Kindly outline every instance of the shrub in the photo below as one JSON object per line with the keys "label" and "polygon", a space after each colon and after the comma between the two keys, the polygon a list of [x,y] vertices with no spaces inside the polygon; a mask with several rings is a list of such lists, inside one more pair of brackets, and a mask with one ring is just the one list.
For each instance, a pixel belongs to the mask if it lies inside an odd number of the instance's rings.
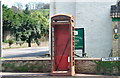
{"label": "shrub", "polygon": [[10,48],[11,46],[14,42],[14,40],[10,39],[8,40],[9,46]]}
{"label": "shrub", "polygon": [[99,73],[113,75],[120,75],[120,62],[116,61],[112,62],[110,61],[96,61],[95,64],[96,62],[97,66],[96,68]]}
{"label": "shrub", "polygon": [[9,43],[9,41],[8,40],[4,40],[4,43]]}
{"label": "shrub", "polygon": [[16,44],[19,44],[21,47],[24,42],[22,41],[17,41]]}

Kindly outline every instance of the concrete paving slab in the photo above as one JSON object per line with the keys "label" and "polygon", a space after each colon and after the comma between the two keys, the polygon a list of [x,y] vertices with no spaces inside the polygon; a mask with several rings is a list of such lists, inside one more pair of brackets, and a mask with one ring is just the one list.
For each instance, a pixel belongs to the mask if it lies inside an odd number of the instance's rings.
{"label": "concrete paving slab", "polygon": [[50,76],[50,73],[15,73],[5,72],[1,72],[1,74],[2,78],[62,78],[60,77],[65,78],[120,78],[120,76],[110,76],[102,75],[98,75],[84,74],[77,74],[74,76]]}

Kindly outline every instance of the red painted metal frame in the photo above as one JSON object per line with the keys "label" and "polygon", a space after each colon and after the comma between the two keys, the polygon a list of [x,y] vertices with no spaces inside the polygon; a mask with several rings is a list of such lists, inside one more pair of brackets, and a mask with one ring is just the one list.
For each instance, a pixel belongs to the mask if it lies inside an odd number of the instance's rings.
{"label": "red painted metal frame", "polygon": [[56,15],[52,17],[51,18],[51,57],[52,69],[51,74],[54,75],[74,75],[75,73],[75,66],[74,62],[75,64],[74,55],[74,29],[73,16],[69,15],[63,15],[59,14],[61,15]]}

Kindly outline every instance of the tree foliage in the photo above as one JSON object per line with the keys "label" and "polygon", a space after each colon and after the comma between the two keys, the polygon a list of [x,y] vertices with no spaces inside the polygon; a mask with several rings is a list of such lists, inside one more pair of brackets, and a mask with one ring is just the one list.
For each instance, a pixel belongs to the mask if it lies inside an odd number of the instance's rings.
{"label": "tree foliage", "polygon": [[11,9],[4,5],[2,5],[3,9],[2,7],[3,13],[2,12],[3,16],[3,30],[6,29],[8,30],[9,29],[13,26],[13,22],[12,22],[14,17],[14,13]]}
{"label": "tree foliage", "polygon": [[29,7],[27,4],[25,10],[24,9],[22,13],[18,11],[18,12],[14,9],[13,11],[12,9],[7,7],[8,6],[3,5],[3,27],[6,31],[6,29],[13,30],[11,31],[13,36],[15,36],[15,40],[18,41],[22,41],[27,42],[29,47],[31,47],[31,43],[33,40],[37,43],[40,41],[38,41],[42,36],[47,37],[48,37],[48,18],[44,15],[42,14],[44,13],[40,13],[42,12],[38,10],[36,11],[31,11],[30,12]]}

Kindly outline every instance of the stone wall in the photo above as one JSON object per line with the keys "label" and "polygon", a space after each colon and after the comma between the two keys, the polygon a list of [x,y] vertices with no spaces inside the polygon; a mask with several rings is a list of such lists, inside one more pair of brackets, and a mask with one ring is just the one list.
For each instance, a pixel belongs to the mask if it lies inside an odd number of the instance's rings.
{"label": "stone wall", "polygon": [[97,64],[91,61],[76,61],[76,72],[79,73],[96,73],[97,72],[96,69]]}
{"label": "stone wall", "polygon": [[51,65],[50,61],[4,61],[2,64],[2,71],[7,72],[50,72],[51,68],[50,70],[51,67]]}
{"label": "stone wall", "polygon": [[[120,35],[120,22],[116,21],[113,21],[112,23],[112,27],[113,31],[112,29],[113,36],[112,45],[112,56],[115,57],[120,57],[120,37],[119,39]],[[118,31],[117,35],[119,36],[116,40],[115,37],[116,33],[114,33],[115,26],[117,26],[118,30]]]}
{"label": "stone wall", "polygon": [[[6,60],[8,61],[3,61],[2,64],[2,71],[5,72],[41,72],[39,73],[51,72],[51,61],[49,60],[23,60],[25,61],[21,60],[17,61],[18,60],[14,61],[16,60]],[[101,63],[100,61],[89,61],[83,60],[85,61],[81,60],[76,60],[75,63],[75,72],[77,73],[81,73],[85,74],[83,73],[90,74],[115,74],[120,75],[120,68],[119,64],[120,64],[118,61],[118,67],[115,66],[111,67],[110,67],[111,65],[109,64],[113,64],[111,62],[107,63],[103,62],[105,63]],[[108,65],[110,66],[106,67],[102,64]],[[110,68],[114,68],[115,69],[110,69]]]}
{"label": "stone wall", "polygon": [[[51,70],[51,65],[50,61],[4,61],[2,65],[3,65],[2,70],[2,71],[9,72],[50,72]],[[76,61],[76,72],[81,73],[95,73],[96,72],[95,67],[96,69],[96,64],[94,62],[88,61]]]}

